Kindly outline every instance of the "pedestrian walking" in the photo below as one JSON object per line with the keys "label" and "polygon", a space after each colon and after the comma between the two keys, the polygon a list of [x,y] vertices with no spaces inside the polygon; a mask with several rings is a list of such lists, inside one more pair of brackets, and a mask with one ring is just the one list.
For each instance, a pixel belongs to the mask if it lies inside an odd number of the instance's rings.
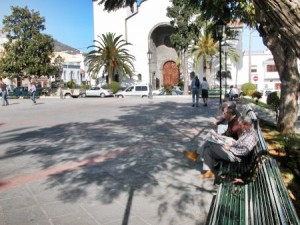
{"label": "pedestrian walking", "polygon": [[2,79],[1,77],[0,79],[1,84],[2,100],[2,106],[8,106],[9,104],[7,99],[8,89],[7,85],[6,84]]}
{"label": "pedestrian walking", "polygon": [[35,95],[36,97],[36,87],[34,82],[31,82],[30,85],[29,89],[30,95],[30,99],[34,102],[32,103],[36,104]]}
{"label": "pedestrian walking", "polygon": [[202,89],[201,93],[204,105],[205,106],[207,106],[208,97],[208,93],[209,87],[208,83],[205,77],[204,76],[203,81],[201,84],[201,91]]}
{"label": "pedestrian walking", "polygon": [[192,93],[192,107],[199,107],[199,98],[200,86],[200,82],[198,76],[194,76],[191,81],[190,85],[190,89]]}

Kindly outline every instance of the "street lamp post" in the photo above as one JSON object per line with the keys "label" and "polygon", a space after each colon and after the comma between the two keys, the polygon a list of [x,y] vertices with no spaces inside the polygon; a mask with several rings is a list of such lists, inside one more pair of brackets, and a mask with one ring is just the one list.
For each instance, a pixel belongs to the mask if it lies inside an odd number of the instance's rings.
{"label": "street lamp post", "polygon": [[147,55],[148,59],[149,71],[149,96],[147,96],[151,99],[153,98],[152,91],[152,85],[151,72],[150,63],[152,56],[152,52],[149,50],[148,49]]}
{"label": "street lamp post", "polygon": [[222,66],[222,51],[221,47],[222,47],[221,43],[223,38],[223,34],[225,33],[225,24],[222,20],[218,20],[216,24],[215,23],[216,35],[217,40],[218,38],[219,44],[219,73],[220,91],[220,104],[222,104],[222,78],[221,74]]}
{"label": "street lamp post", "polygon": [[225,56],[225,96],[227,93],[227,78],[228,74],[227,67],[227,58],[229,46],[229,44],[225,41],[223,45],[224,52]]}

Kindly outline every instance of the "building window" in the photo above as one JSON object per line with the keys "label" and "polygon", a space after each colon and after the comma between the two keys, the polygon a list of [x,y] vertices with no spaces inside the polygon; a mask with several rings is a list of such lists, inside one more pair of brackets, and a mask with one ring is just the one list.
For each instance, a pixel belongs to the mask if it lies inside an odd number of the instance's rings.
{"label": "building window", "polygon": [[252,64],[251,69],[251,73],[257,73],[257,66],[255,65],[253,66]]}
{"label": "building window", "polygon": [[64,71],[63,74],[63,79],[65,82],[66,78],[66,71]]}
{"label": "building window", "polygon": [[141,81],[142,79],[142,75],[140,74],[138,74],[138,81]]}
{"label": "building window", "polygon": [[277,72],[277,69],[275,65],[267,65],[267,72]]}

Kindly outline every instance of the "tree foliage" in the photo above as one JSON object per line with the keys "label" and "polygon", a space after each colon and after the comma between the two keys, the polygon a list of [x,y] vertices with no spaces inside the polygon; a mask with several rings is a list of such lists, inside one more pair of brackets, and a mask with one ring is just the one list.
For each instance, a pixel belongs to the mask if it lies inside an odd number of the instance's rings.
{"label": "tree foliage", "polygon": [[119,9],[123,7],[127,7],[128,6],[132,8],[133,6],[137,1],[135,0],[97,0],[99,5],[102,4],[104,4],[104,9],[108,11],[114,11]]}
{"label": "tree foliage", "polygon": [[39,12],[30,11],[27,7],[23,8],[19,7],[11,7],[12,13],[10,16],[5,16],[3,20],[3,31],[6,35],[9,41],[3,44],[5,51],[4,56],[0,62],[0,70],[4,75],[11,76],[21,74],[41,76],[42,75],[49,75],[55,68],[51,65],[51,61],[50,57],[53,52],[54,46],[52,37],[41,33],[45,28],[44,24],[45,20],[44,18],[40,16]]}
{"label": "tree foliage", "polygon": [[133,61],[135,60],[135,57],[129,53],[125,46],[132,45],[123,39],[121,39],[123,35],[117,36],[113,33],[108,33],[106,34],[102,34],[102,36],[98,36],[100,39],[100,41],[94,40],[95,45],[89,46],[89,48],[94,48],[90,52],[89,51],[85,60],[88,66],[88,72],[95,75],[99,73],[101,69],[108,73],[108,82],[109,84],[113,81],[113,76],[117,74],[120,76],[125,76],[129,75],[130,77],[133,73],[134,69]]}
{"label": "tree foliage", "polygon": [[184,93],[187,94],[188,92],[188,80],[189,82],[188,73],[188,49],[192,42],[197,40],[201,27],[198,25],[200,20],[196,17],[200,15],[198,9],[189,4],[189,0],[172,0],[172,6],[167,8],[167,16],[171,19],[170,24],[174,29],[174,33],[170,37],[171,43],[178,53],[181,62],[184,79],[185,83],[184,88]]}

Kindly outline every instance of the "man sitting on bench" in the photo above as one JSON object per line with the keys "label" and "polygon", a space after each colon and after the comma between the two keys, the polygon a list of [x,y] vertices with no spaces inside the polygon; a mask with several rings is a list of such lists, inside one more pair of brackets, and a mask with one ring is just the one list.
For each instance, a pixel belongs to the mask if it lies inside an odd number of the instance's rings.
{"label": "man sitting on bench", "polygon": [[[216,125],[218,125],[222,123],[221,121],[227,121],[227,128],[226,130],[221,132],[221,134],[225,136],[234,138],[236,141],[241,133],[241,128],[238,119],[240,117],[240,113],[238,112],[236,108],[236,104],[233,102],[224,102],[222,105],[223,116],[213,123]],[[184,151],[184,153],[185,157],[193,161],[197,161],[197,159],[199,156],[199,150],[197,151]],[[214,175],[210,173],[206,173],[208,174],[201,175],[201,178],[211,177]],[[199,160],[201,160],[200,157]]]}
{"label": "man sitting on bench", "polygon": [[252,121],[249,116],[240,116],[239,120],[242,131],[242,133],[238,140],[231,139],[231,143],[229,143],[228,139],[218,138],[221,135],[212,132],[211,136],[212,140],[208,138],[202,145],[200,149],[200,156],[203,161],[203,174],[210,172],[211,171],[214,175],[216,171],[215,167],[219,161],[237,162],[241,162],[242,158],[248,155],[254,148],[258,142],[258,138],[255,130],[254,130]]}

